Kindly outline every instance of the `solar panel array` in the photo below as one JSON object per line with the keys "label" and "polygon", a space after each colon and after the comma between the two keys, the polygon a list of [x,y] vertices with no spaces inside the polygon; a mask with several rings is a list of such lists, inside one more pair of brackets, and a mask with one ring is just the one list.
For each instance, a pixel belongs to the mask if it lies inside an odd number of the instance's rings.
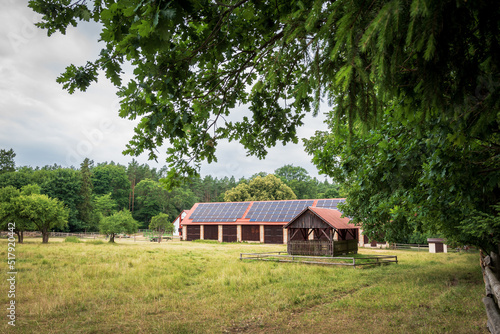
{"label": "solar panel array", "polygon": [[340,211],[341,212],[337,207],[339,203],[342,203],[346,200],[344,199],[326,199],[322,200],[318,200],[317,204],[316,202],[316,207],[319,208],[335,209]]}
{"label": "solar panel array", "polygon": [[189,218],[193,220],[193,222],[236,222],[237,218],[242,218],[250,203],[248,202],[240,202],[236,203],[205,203],[199,204],[195,210]]}
{"label": "solar panel array", "polygon": [[254,202],[251,208],[245,217],[250,219],[250,222],[254,221],[263,222],[288,222],[308,206],[312,206],[315,200],[307,200],[305,201],[281,201],[259,202]]}
{"label": "solar panel array", "polygon": [[318,200],[316,207],[320,208],[324,208],[337,209],[338,204],[344,202],[344,199],[327,199],[325,200]]}

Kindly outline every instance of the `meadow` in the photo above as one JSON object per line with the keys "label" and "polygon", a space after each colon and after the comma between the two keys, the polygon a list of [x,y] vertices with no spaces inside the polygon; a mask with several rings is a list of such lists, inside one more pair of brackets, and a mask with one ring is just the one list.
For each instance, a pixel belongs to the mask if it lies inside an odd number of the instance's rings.
{"label": "meadow", "polygon": [[[397,255],[399,263],[377,267],[355,268],[239,260],[239,253],[285,251],[285,245],[232,244],[169,241],[162,244],[119,239],[115,245],[98,241],[66,242],[52,238],[48,244],[42,244],[40,239],[28,239],[22,244],[16,244],[16,327],[8,325],[7,311],[9,286],[6,279],[0,280],[0,303],[4,305],[0,332],[5,333],[356,333],[487,333],[485,310],[480,298],[485,294],[478,253],[431,254],[424,252],[360,249],[360,253],[367,255],[378,254]],[[1,239],[0,247],[2,277],[7,278],[7,240]]]}

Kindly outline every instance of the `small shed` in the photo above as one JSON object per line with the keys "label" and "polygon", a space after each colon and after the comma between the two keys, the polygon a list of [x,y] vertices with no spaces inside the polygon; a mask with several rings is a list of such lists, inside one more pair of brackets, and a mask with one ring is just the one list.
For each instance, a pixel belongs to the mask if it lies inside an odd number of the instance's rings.
{"label": "small shed", "polygon": [[339,210],[313,207],[307,207],[287,224],[283,227],[287,230],[288,239],[287,246],[288,255],[311,255],[316,256],[320,255],[331,256],[335,256],[343,254],[357,253],[358,245],[359,228],[350,223],[350,219],[346,217],[342,217],[342,213]]}
{"label": "small shed", "polygon": [[444,239],[440,238],[431,238],[427,239],[429,247],[429,252],[432,253],[447,253],[447,246],[444,242]]}

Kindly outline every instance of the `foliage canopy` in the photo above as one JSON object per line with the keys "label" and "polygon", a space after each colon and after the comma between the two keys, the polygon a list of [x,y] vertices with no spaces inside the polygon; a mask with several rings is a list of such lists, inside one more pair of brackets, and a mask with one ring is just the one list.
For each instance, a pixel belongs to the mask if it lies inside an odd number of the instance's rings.
{"label": "foliage canopy", "polygon": [[138,227],[138,223],[133,218],[131,212],[126,209],[124,209],[118,212],[117,212],[110,216],[105,217],[100,221],[99,226],[100,232],[103,234],[109,235],[110,239],[109,242],[114,244],[114,239],[117,234],[122,233],[132,234],[137,232]]}
{"label": "foliage canopy", "polygon": [[[352,178],[350,194],[357,193],[383,205],[395,215],[410,195],[413,203],[427,203],[424,213],[437,214],[435,226],[449,237],[456,226],[455,221],[446,222],[446,210],[459,207],[457,219],[473,221],[478,217],[492,225],[498,215],[493,206],[499,201],[500,110],[500,1],[432,0],[332,1],[320,0],[232,1],[224,2],[204,0],[172,1],[111,1],[31,0],[29,6],[44,17],[38,25],[52,34],[56,31],[66,32],[67,26],[91,20],[102,24],[101,40],[105,44],[98,59],[78,67],[71,64],[58,80],[70,92],[86,89],[102,69],[118,89],[121,100],[120,116],[132,119],[141,119],[125,153],[135,155],[148,151],[151,158],[156,158],[155,149],[167,141],[172,145],[168,150],[169,171],[167,185],[171,187],[176,179],[197,174],[200,161],[216,161],[215,150],[220,139],[238,140],[253,156],[264,157],[267,148],[278,142],[297,142],[296,130],[307,112],[318,113],[321,98],[326,98],[332,107],[330,125],[336,135],[348,135],[347,143],[359,148],[351,159],[344,154],[343,169]],[[375,180],[378,172],[384,174],[378,163],[385,165],[394,173],[398,170],[416,173],[407,178],[393,177],[402,199],[395,203],[388,191],[382,191],[377,199],[376,186],[365,193],[363,180],[352,180],[356,167],[369,180]],[[345,138],[334,138],[327,134],[319,134],[309,142],[308,150],[312,153],[319,168],[328,174],[337,172],[328,168],[336,164],[329,155],[339,150],[330,144]],[[424,149],[424,157],[412,156],[408,166],[392,165],[398,153],[382,148],[393,141],[403,140],[395,145],[410,155]],[[468,240],[488,249],[499,238],[495,235],[477,231]],[[465,176],[474,178],[472,194],[457,190]],[[124,83],[121,70],[128,61],[134,68],[133,78]],[[231,111],[239,104],[247,104],[252,116],[233,115]],[[380,138],[370,129],[379,129],[395,136]],[[361,220],[374,211],[358,213],[353,205],[353,213]],[[416,141],[407,140],[401,136],[412,136]],[[380,148],[380,152],[373,152],[373,144]],[[383,180],[391,183],[392,174]],[[477,241],[481,234],[488,240]],[[379,158],[370,160],[369,153]],[[467,166],[465,174],[458,170]]]}
{"label": "foliage canopy", "polygon": [[264,177],[257,176],[247,183],[243,182],[239,184],[234,188],[227,191],[224,195],[224,200],[227,202],[255,201],[278,200],[288,200],[297,198],[292,189],[283,182],[273,174],[270,174]]}

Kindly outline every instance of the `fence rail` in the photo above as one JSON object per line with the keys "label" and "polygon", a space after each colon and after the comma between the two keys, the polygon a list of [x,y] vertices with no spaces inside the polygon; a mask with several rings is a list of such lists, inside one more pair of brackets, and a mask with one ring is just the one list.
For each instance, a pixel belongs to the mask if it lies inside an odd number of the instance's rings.
{"label": "fence rail", "polygon": [[[64,237],[73,236],[81,238],[95,238],[104,237],[104,235],[102,235],[97,232],[81,232],[77,233],[55,232],[50,232],[49,236],[52,237]],[[38,231],[25,231],[23,234],[24,237],[41,237],[42,233]],[[8,231],[0,231],[0,236],[7,236]]]}
{"label": "fence rail", "polygon": [[409,244],[395,243],[391,243],[390,246],[391,249],[395,249],[395,250],[399,249],[404,250],[408,250],[427,251],[428,253],[429,249],[429,245],[427,244]]}
{"label": "fence rail", "polygon": [[266,253],[240,253],[240,260],[255,260],[281,262],[289,262],[309,264],[334,265],[343,266],[351,266],[353,267],[371,265],[380,265],[384,263],[398,263],[397,256],[389,256],[383,255],[352,257],[341,257],[319,256],[290,255],[285,252],[268,252]]}

